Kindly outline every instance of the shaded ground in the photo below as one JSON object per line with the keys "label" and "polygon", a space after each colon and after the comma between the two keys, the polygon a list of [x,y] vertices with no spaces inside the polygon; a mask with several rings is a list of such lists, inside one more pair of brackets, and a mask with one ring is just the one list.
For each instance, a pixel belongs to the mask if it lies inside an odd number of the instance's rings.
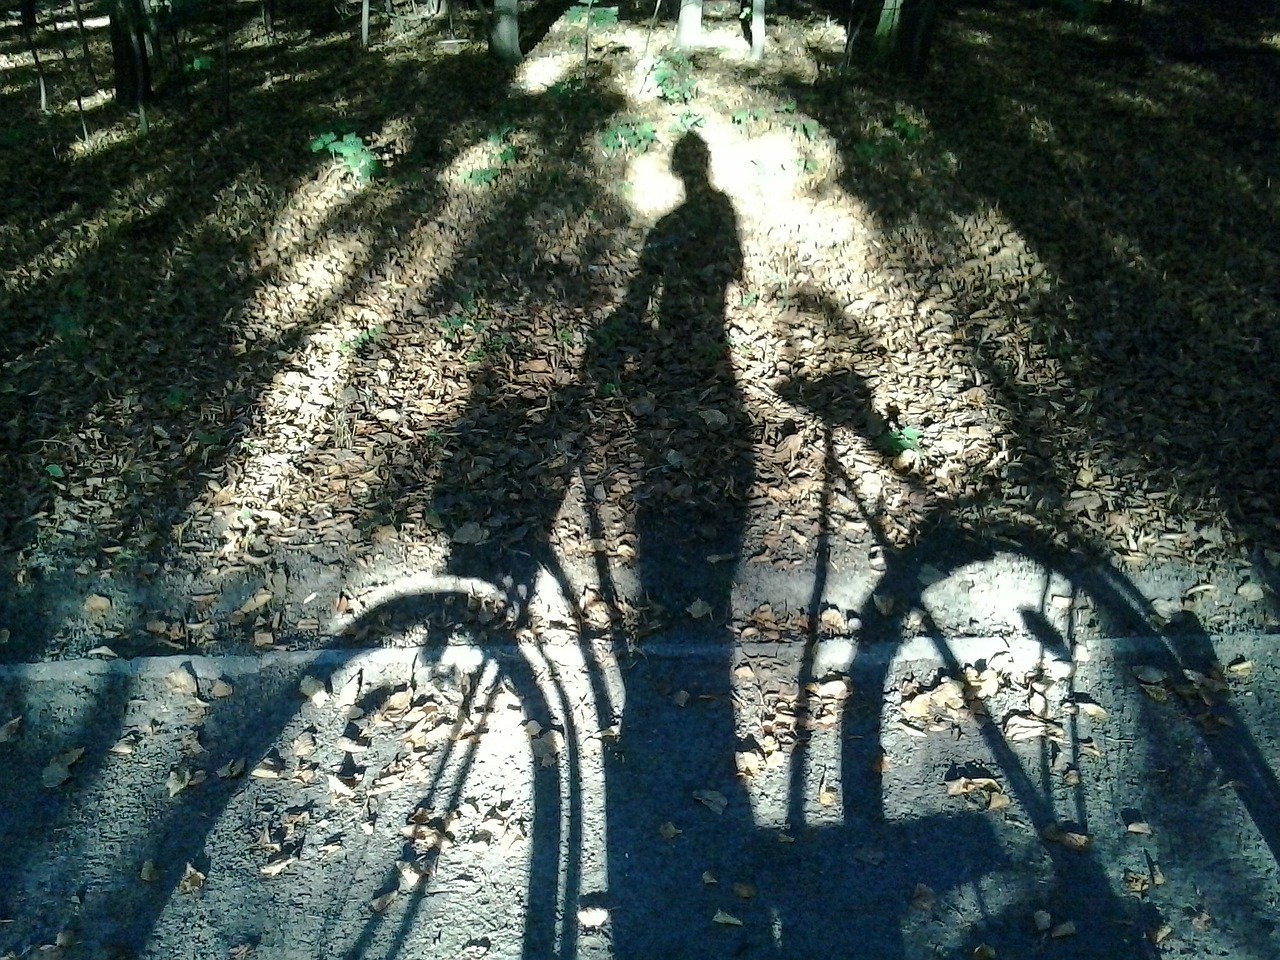
{"label": "shaded ground", "polygon": [[[733,10],[709,9],[704,50],[682,59],[635,20],[597,31],[585,65],[580,27],[557,19],[514,75],[423,22],[366,52],[288,20],[271,43],[242,3],[225,64],[216,22],[196,26],[188,48],[231,68],[232,121],[224,120],[216,69],[155,105],[145,138],[100,95],[87,99],[85,140],[48,30],[57,112],[32,117],[32,73],[12,22],[2,32],[0,439],[0,658],[15,664],[0,720],[11,767],[29,772],[5,807],[6,951],[41,947],[134,953],[431,953],[526,956],[835,953],[857,936],[886,959],[1068,951],[1077,956],[1272,955],[1278,825],[1267,638],[1276,625],[1278,455],[1268,421],[1277,391],[1277,11],[1264,4],[1194,18],[1195,5],[1151,3],[1138,25],[1091,24],[1051,7],[996,3],[947,7],[931,75],[911,84],[838,67],[842,30],[806,10],[778,18],[765,62],[752,65]],[[355,702],[326,703],[280,648],[412,648],[391,680],[362,665]],[[245,685],[212,660],[194,685],[151,662],[67,665],[87,682],[40,688],[62,658],[155,652],[271,654]],[[436,879],[434,863],[454,841],[473,846]],[[1129,662],[1116,637],[1141,637],[1143,659]],[[351,678],[320,674],[332,696]]]}
{"label": "shaded ground", "polygon": [[[27,123],[31,75],[9,28],[3,307],[4,534],[8,657],[59,655],[106,636],[123,649],[308,633],[362,568],[437,565],[454,544],[479,547],[491,565],[554,548],[583,563],[583,577],[638,601],[636,503],[656,502],[652,521],[716,503],[744,514],[734,545],[681,519],[668,547],[692,556],[732,555],[787,578],[825,536],[850,570],[866,564],[873,521],[893,548],[918,540],[942,517],[978,538],[1064,546],[1157,575],[1162,617],[1186,608],[1213,627],[1273,624],[1277,469],[1267,412],[1276,394],[1275,15],[1268,7],[1243,20],[1215,17],[1198,60],[1179,59],[1183,10],[1156,6],[1137,33],[1000,4],[947,10],[932,76],[917,85],[836,73],[841,32],[817,20],[779,20],[765,64],[751,67],[733,21],[708,19],[710,52],[657,60],[636,26],[601,31],[584,70],[579,28],[557,22],[512,86],[475,51],[413,33],[365,55],[338,37],[232,47],[235,123],[223,127],[213,80],[197,82],[189,107],[160,105],[144,140],[108,104],[95,107],[93,140],[75,143],[71,116]],[[709,143],[712,180],[735,209],[743,260],[709,329],[680,325],[706,291],[690,281],[643,305],[627,297],[645,284],[647,231],[679,201],[667,149],[689,130]],[[369,184],[306,147],[323,132],[359,134],[384,168]],[[742,461],[737,490],[715,489],[716,463]],[[265,589],[272,599],[228,631],[228,616]],[[700,394],[708,376],[733,392]],[[737,606],[769,599],[766,585]]]}
{"label": "shaded ground", "polygon": [[[24,717],[0,738],[11,781],[0,819],[1,947],[11,957],[42,943],[41,956],[235,957],[404,956],[547,957],[841,956],[851,941],[869,958],[1275,956],[1278,877],[1266,834],[1245,815],[1252,779],[1228,781],[1193,717],[1231,717],[1240,727],[1216,734],[1276,754],[1275,661],[1266,638],[1234,638],[1218,648],[1229,675],[1196,688],[1170,673],[1158,643],[1109,643],[1072,664],[1019,644],[992,658],[988,644],[911,645],[892,662],[871,654],[808,695],[810,724],[787,723],[804,710],[793,646],[743,643],[733,660],[741,739],[736,754],[716,749],[714,697],[727,683],[717,652],[671,636],[627,670],[629,741],[602,736],[577,643],[493,649],[486,668],[454,646],[452,668],[421,650],[266,655],[255,658],[46,664],[0,672],[0,710]],[[1044,689],[1054,701],[1070,687],[1074,712],[1055,707],[1044,738],[1032,734],[1027,708]],[[935,680],[939,666],[973,686]],[[605,802],[605,770],[621,800]],[[990,666],[946,669],[946,660]]]}

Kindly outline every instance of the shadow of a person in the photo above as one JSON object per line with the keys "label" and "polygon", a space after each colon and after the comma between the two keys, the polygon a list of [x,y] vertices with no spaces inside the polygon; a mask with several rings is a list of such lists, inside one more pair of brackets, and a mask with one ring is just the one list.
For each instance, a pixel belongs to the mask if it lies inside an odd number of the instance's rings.
{"label": "shadow of a person", "polygon": [[663,217],[648,234],[635,277],[622,304],[596,331],[587,355],[587,375],[603,404],[624,426],[611,432],[600,460],[621,491],[630,490],[624,504],[635,536],[639,586],[650,600],[670,609],[700,599],[712,606],[714,616],[723,616],[743,530],[746,494],[752,475],[750,430],[731,363],[724,325],[728,286],[741,276],[742,254],[732,201],[710,183],[709,150],[699,135],[689,133],[674,146],[670,168],[684,184],[684,202]]}
{"label": "shadow of a person", "polygon": [[[688,656],[639,658],[627,671],[625,714],[606,767],[608,886],[614,957],[682,955],[703,932],[712,910],[689,894],[703,888],[702,874],[751,829],[748,804],[736,782],[733,708],[730,693],[731,636],[725,628],[745,524],[747,496],[753,477],[751,430],[734,373],[725,328],[727,294],[743,270],[737,218],[731,200],[712,184],[709,147],[697,134],[687,134],[674,146],[670,167],[683,184],[684,201],[660,219],[648,234],[626,298],[595,333],[586,358],[585,375],[602,413],[592,434],[605,434],[608,446],[595,451],[596,478],[623,510],[622,529],[635,538],[635,586],[649,605],[686,623],[664,634]],[[698,826],[674,843],[663,821],[698,816]],[[722,817],[701,809],[692,799],[700,791],[727,801]],[[670,695],[682,690],[690,695],[674,707]],[[664,921],[655,925],[653,910],[660,903]]]}

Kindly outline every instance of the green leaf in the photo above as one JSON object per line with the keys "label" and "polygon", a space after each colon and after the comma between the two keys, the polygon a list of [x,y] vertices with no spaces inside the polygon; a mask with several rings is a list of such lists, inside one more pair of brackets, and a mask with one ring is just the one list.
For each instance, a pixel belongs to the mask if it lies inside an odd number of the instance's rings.
{"label": "green leaf", "polygon": [[310,146],[311,152],[319,152],[327,148],[337,140],[336,135],[331,132],[321,134],[321,135],[311,142]]}
{"label": "green leaf", "polygon": [[49,464],[44,467],[46,473],[51,477],[57,479],[62,479],[66,476],[64,471],[58,464]]}
{"label": "green leaf", "polygon": [[892,430],[886,435],[886,445],[892,454],[897,454],[909,450],[915,450],[919,448],[922,435],[920,430],[910,427]]}

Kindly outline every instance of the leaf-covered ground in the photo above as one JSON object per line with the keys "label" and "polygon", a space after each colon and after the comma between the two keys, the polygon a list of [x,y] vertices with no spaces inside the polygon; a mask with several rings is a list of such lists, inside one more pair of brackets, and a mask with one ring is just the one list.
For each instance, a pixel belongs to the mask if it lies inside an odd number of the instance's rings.
{"label": "leaf-covered ground", "polygon": [[[841,66],[843,29],[816,10],[775,16],[765,61],[752,63],[734,10],[709,8],[703,48],[686,58],[670,51],[670,24],[648,35],[642,11],[592,32],[585,61],[581,23],[526,17],[538,43],[512,74],[432,20],[398,22],[364,52],[344,33],[310,33],[286,17],[272,40],[245,3],[224,63],[217,17],[189,31],[184,57],[194,67],[150,109],[148,133],[101,94],[84,98],[86,139],[56,31],[40,33],[55,111],[37,120],[34,70],[13,20],[0,32],[0,269],[0,505],[6,657],[59,656],[105,640],[119,652],[222,641],[293,642],[344,610],[353,584],[410,567],[528,580],[541,567],[613,617],[743,615],[733,582],[831,564],[870,567],[914,545],[977,541],[1072,551],[1134,571],[1177,565],[1192,588],[1152,611],[1162,619],[1270,627],[1280,549],[1280,459],[1274,430],[1280,303],[1277,119],[1280,18],[1275,4],[1229,5],[1200,20],[1183,4],[1150,2],[1135,26],[1077,21],[1051,5],[946,4],[929,75],[911,83]],[[105,25],[91,20],[98,71],[106,69]],[[229,66],[231,119],[224,118],[223,67]]]}

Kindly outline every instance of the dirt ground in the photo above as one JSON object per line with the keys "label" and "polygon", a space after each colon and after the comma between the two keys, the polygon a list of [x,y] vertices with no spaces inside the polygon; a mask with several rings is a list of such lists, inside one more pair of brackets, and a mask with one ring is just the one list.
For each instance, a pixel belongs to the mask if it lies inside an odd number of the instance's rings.
{"label": "dirt ground", "polygon": [[[930,73],[909,81],[844,63],[842,14],[796,5],[774,12],[764,61],[753,62],[735,10],[708,4],[701,46],[683,54],[636,9],[598,27],[529,7],[527,61],[507,71],[441,21],[398,15],[367,50],[285,13],[269,36],[250,3],[192,23],[145,130],[58,54],[75,18],[60,8],[37,37],[55,106],[34,113],[35,69],[14,19],[0,24],[0,761],[14,775],[0,817],[0,956],[786,957],[967,958],[1276,956],[1275,698],[1280,468],[1274,430],[1280,303],[1276,6],[1148,2],[1136,23],[1099,20],[1100,6],[993,2],[944,4]],[[90,8],[91,54],[105,68],[105,26]]]}

